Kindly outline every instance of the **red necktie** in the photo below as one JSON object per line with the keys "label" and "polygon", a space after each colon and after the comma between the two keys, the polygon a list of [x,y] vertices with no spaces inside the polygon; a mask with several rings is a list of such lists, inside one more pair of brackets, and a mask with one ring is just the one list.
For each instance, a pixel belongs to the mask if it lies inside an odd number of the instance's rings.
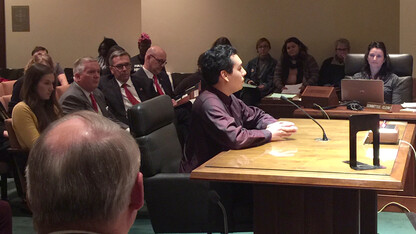
{"label": "red necktie", "polygon": [[98,107],[95,99],[93,93],[90,93],[90,97],[94,111],[98,113]]}
{"label": "red necktie", "polygon": [[164,95],[164,93],[162,89],[159,84],[157,77],[154,75],[153,77],[154,81],[157,91],[159,94],[160,95]]}
{"label": "red necktie", "polygon": [[132,105],[135,105],[139,103],[139,102],[128,89],[127,86],[127,84],[125,83],[121,86],[124,88],[126,95],[127,98]]}

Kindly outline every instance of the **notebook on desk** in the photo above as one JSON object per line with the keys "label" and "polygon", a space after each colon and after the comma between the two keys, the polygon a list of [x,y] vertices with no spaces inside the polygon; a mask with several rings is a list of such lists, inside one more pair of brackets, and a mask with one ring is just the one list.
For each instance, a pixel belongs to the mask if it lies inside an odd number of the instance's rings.
{"label": "notebook on desk", "polygon": [[343,79],[341,82],[341,101],[359,101],[361,105],[367,105],[368,102],[380,103],[384,103],[384,84],[382,80],[378,80],[356,79]]}

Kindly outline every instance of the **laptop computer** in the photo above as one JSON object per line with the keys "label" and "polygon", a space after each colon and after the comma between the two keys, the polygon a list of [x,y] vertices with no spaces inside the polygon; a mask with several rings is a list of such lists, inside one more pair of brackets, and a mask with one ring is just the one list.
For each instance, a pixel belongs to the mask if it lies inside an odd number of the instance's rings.
{"label": "laptop computer", "polygon": [[365,106],[369,102],[380,103],[384,103],[384,82],[381,80],[356,79],[355,79],[342,79],[341,82],[341,101],[356,101],[360,102],[360,104]]}

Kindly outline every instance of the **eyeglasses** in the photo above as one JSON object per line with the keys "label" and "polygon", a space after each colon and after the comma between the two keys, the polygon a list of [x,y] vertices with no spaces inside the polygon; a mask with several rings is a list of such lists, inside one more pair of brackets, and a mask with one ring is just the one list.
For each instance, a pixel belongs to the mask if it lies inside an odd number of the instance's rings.
{"label": "eyeglasses", "polygon": [[126,69],[127,70],[131,69],[132,64],[131,63],[127,63],[125,64],[119,64],[115,66],[111,66],[121,71],[121,69],[122,71],[125,67]]}
{"label": "eyeglasses", "polygon": [[350,49],[346,48],[336,48],[337,51],[347,51]]}
{"label": "eyeglasses", "polygon": [[166,65],[167,63],[167,61],[165,60],[156,58],[154,55],[151,55],[151,57],[152,57],[162,66]]}

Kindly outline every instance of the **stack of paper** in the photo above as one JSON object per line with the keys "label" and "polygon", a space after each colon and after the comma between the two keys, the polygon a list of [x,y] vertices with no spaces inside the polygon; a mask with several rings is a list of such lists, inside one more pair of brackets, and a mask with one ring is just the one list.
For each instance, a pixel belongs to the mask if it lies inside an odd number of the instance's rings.
{"label": "stack of paper", "polygon": [[298,83],[300,84],[290,85],[285,85],[285,89],[282,90],[282,93],[285,94],[298,94],[300,93],[300,89],[302,85],[302,83]]}
{"label": "stack of paper", "polygon": [[416,102],[405,102],[402,104],[400,105],[405,109],[401,109],[400,111],[411,112],[416,112]]}

